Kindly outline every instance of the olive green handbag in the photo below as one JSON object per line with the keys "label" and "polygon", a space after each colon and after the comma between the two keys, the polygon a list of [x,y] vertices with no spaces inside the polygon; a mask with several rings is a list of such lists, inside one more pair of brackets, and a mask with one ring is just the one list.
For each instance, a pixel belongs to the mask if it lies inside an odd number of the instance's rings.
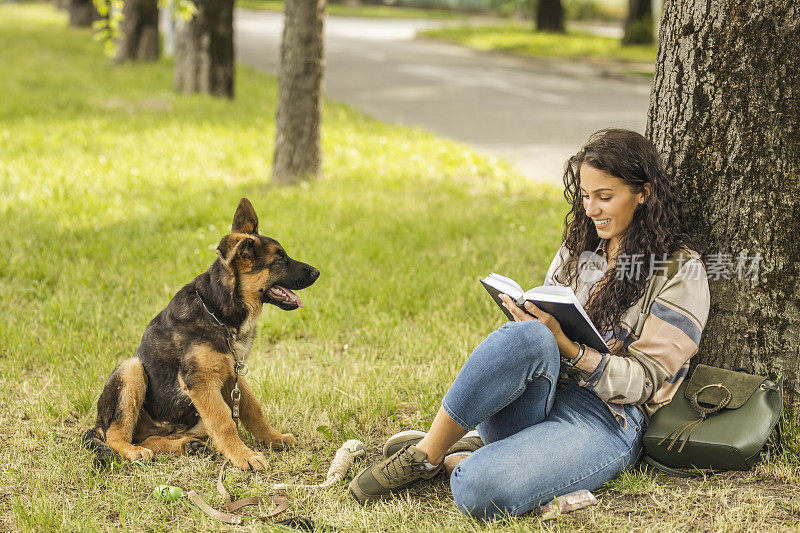
{"label": "olive green handbag", "polygon": [[681,384],[670,403],[656,411],[644,435],[643,444],[646,451],[644,461],[670,474],[687,475],[678,469],[748,470],[753,466],[773,432],[777,431],[777,449],[779,453],[781,435],[779,424],[783,406],[783,378],[779,379],[777,383],[765,377],[699,364],[688,379]]}

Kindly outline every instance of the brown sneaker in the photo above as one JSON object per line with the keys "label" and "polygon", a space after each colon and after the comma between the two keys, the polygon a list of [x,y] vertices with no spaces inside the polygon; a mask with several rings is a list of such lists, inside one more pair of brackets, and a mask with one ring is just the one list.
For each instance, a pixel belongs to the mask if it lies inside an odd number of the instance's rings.
{"label": "brown sneaker", "polygon": [[429,470],[425,461],[427,457],[425,453],[413,445],[407,445],[388,458],[361,471],[350,483],[349,489],[354,498],[362,505],[369,501],[390,497],[392,493],[406,488],[419,481],[431,479],[437,475],[442,470],[443,464],[440,464]]}
{"label": "brown sneaker", "polygon": [[[427,434],[419,430],[407,430],[398,433],[390,437],[383,446],[383,451],[384,457],[389,457],[405,446],[412,444],[417,444]],[[469,432],[448,449],[445,455],[449,455],[458,452],[466,451],[471,452],[475,451],[484,445],[477,432],[474,430]]]}
{"label": "brown sneaker", "polygon": [[474,452],[468,451],[460,451],[448,455],[444,458],[443,462],[445,473],[448,479],[449,479],[457,465],[464,459]]}

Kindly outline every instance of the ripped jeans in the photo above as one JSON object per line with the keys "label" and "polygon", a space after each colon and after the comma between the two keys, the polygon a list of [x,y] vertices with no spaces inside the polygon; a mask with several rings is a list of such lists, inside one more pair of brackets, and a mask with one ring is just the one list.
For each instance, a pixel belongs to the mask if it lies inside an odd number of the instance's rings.
{"label": "ripped jeans", "polygon": [[579,387],[573,379],[564,390],[557,386],[560,363],[559,351],[553,335],[545,325],[537,321],[507,322],[486,338],[469,357],[442,401],[442,407],[464,430],[477,429],[485,445],[459,463],[449,479],[456,506],[464,513],[482,520],[521,515],[549,502],[555,497],[581,489],[594,490],[635,464],[641,451],[645,420],[643,413],[633,405],[624,405],[628,427],[623,428],[600,398],[593,391]]}

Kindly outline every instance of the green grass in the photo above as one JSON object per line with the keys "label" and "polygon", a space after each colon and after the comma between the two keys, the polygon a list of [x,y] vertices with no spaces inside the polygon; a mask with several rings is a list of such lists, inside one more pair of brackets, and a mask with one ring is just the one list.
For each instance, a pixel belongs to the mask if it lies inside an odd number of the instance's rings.
{"label": "green grass", "polygon": [[422,37],[457,43],[481,50],[507,52],[527,56],[561,58],[575,60],[612,61],[619,62],[654,63],[657,50],[656,46],[622,46],[621,41],[617,39],[576,32],[562,34],[532,31],[530,23],[510,23],[501,25],[470,25],[440,28],[421,31],[418,35]]}
{"label": "green grass", "polygon": [[[0,302],[4,315],[0,325],[0,461],[0,528],[77,530],[94,523],[99,527],[212,528],[216,524],[183,506],[163,506],[149,496],[155,484],[175,481],[209,495],[219,460],[163,458],[144,466],[127,464],[110,473],[93,472],[90,455],[78,444],[79,431],[93,424],[95,399],[112,368],[135,350],[145,326],[181,286],[210,265],[240,196],[250,197],[260,216],[262,233],[278,238],[293,256],[317,266],[323,275],[314,286],[300,293],[306,308],[288,314],[270,306],[264,311],[250,366],[253,383],[274,426],[296,433],[302,446],[283,454],[270,454],[271,476],[234,474],[231,483],[255,492],[282,478],[320,479],[341,440],[355,436],[368,444],[374,458],[384,437],[404,427],[426,427],[435,412],[439,399],[474,344],[502,319],[476,280],[495,268],[532,283],[542,278],[559,238],[562,207],[556,191],[524,183],[495,162],[424,132],[382,124],[339,104],[327,104],[324,111],[324,180],[290,189],[269,185],[277,86],[274,78],[239,68],[234,102],[171,92],[171,64],[109,66],[88,30],[67,29],[66,18],[45,5],[0,5],[0,224]],[[382,528],[409,509],[428,516],[430,512],[421,502],[395,503],[378,512],[359,509],[343,490],[295,499],[303,512],[339,525],[367,524]],[[440,524],[461,518],[441,499],[447,514],[430,519]],[[335,442],[315,430],[326,425]]]}
{"label": "green grass", "polygon": [[602,21],[615,22],[620,23],[626,17],[628,10],[628,2],[624,0],[562,0],[566,18],[574,20]]}
{"label": "green grass", "polygon": [[[463,13],[441,9],[429,9],[382,5],[372,5],[350,6],[338,3],[327,3],[326,8],[326,14],[336,16],[362,17],[373,18],[398,18],[405,19],[409,18],[424,19],[456,19],[466,17]],[[282,0],[236,0],[236,7],[259,10],[284,12],[284,4]]]}
{"label": "green grass", "polygon": [[[449,19],[467,18],[476,12],[458,11],[458,6],[454,9],[418,8],[396,5],[386,5],[364,4],[357,6],[328,2],[326,6],[326,14],[336,16],[383,18]],[[564,0],[565,16],[571,20],[582,20],[619,22],[626,16],[627,4],[618,1],[574,0]],[[283,0],[237,0],[236,7],[269,11],[283,11],[284,5]],[[504,3],[494,3],[490,11],[488,3],[483,16],[495,16],[505,18],[520,14],[520,9],[524,12],[519,3],[506,2]]]}
{"label": "green grass", "polygon": [[[559,241],[563,204],[558,191],[528,184],[494,161],[420,131],[385,125],[335,103],[326,103],[324,118],[325,179],[289,189],[269,185],[276,89],[274,78],[239,67],[235,101],[171,93],[171,63],[110,67],[88,30],[68,29],[65,17],[46,5],[0,5],[0,225],[0,463],[0,530],[220,530],[220,525],[183,503],[165,504],[152,498],[153,487],[166,482],[195,490],[219,507],[213,480],[220,458],[161,457],[144,464],[118,463],[111,471],[96,471],[77,438],[94,420],[94,402],[113,366],[133,354],[146,325],[178,289],[213,262],[215,245],[228,228],[239,197],[249,196],[260,216],[262,233],[278,238],[292,255],[320,267],[322,278],[301,294],[306,308],[289,313],[265,308],[250,363],[250,380],[274,426],[297,435],[301,445],[283,453],[266,453],[271,468],[264,473],[230,472],[226,482],[237,496],[266,493],[273,482],[291,480],[321,482],[335,450],[345,438],[361,438],[374,461],[386,436],[405,428],[427,428],[447,387],[472,348],[502,319],[475,280],[493,269],[534,285],[541,278]],[[345,530],[598,530],[636,528],[651,530],[776,528],[794,525],[800,504],[798,465],[788,460],[749,472],[692,484],[630,474],[600,494],[600,505],[544,524],[534,516],[489,528],[465,519],[453,506],[445,480],[419,487],[391,502],[359,508],[341,486],[325,492],[292,491],[293,515],[310,516]]]}

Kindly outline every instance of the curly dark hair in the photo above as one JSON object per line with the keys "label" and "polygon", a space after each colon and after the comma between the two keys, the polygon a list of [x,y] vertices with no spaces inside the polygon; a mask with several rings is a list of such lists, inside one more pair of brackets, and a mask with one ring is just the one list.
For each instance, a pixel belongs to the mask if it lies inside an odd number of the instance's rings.
{"label": "curly dark hair", "polygon": [[[631,223],[621,236],[618,254],[642,254],[647,262],[651,257],[664,258],[682,247],[701,252],[693,237],[687,232],[683,220],[679,192],[666,175],[664,165],[654,145],[643,136],[633,131],[621,129],[604,129],[593,134],[585,146],[567,161],[563,178],[565,197],[572,207],[566,217],[563,239],[570,254],[564,268],[567,285],[571,285],[578,275],[578,262],[581,252],[596,250],[600,240],[592,219],[585,214],[580,187],[580,168],[585,164],[624,180],[634,194],[645,192],[645,184],[649,183],[652,189],[643,203],[637,205]],[[644,293],[648,283],[647,274],[631,280],[626,275],[618,279],[614,268],[606,271],[599,281],[585,310],[600,332],[612,330],[615,338],[621,333],[618,329],[622,316]]]}

